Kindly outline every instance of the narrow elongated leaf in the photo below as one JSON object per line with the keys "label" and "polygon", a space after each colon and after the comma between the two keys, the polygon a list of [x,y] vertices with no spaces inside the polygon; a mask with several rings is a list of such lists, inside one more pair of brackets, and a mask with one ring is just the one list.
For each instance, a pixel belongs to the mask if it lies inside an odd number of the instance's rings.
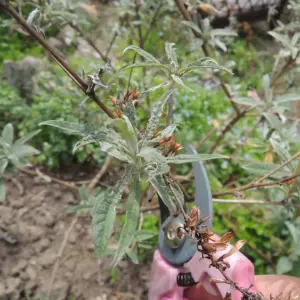
{"label": "narrow elongated leaf", "polygon": [[138,258],[136,251],[131,250],[133,249],[128,249],[126,252],[126,254],[131,260],[134,264],[138,264],[139,263]]}
{"label": "narrow elongated leaf", "polygon": [[275,98],[275,104],[282,103],[284,103],[294,101],[299,101],[300,99],[300,94],[288,94],[284,95],[278,96]]}
{"label": "narrow elongated leaf", "polygon": [[130,187],[130,193],[128,197],[128,207],[126,212],[126,216],[125,223],[120,236],[118,247],[113,260],[110,267],[115,267],[119,262],[125,254],[129,247],[132,243],[134,239],[135,234],[138,221],[139,209],[139,205],[141,197],[141,189],[139,181],[139,178],[136,178],[133,183]]}
{"label": "narrow elongated leaf", "polygon": [[119,180],[114,189],[103,194],[102,193],[96,198],[94,202],[94,206],[92,210],[92,227],[95,244],[95,249],[97,256],[101,259],[104,255],[106,251],[109,239],[111,235],[116,215],[116,206],[121,199],[125,185],[132,178],[133,168],[127,168],[121,180]]}
{"label": "narrow elongated leaf", "polygon": [[9,159],[3,158],[1,159],[0,160],[0,174],[3,174],[7,166],[9,161],[7,160]]}
{"label": "narrow elongated leaf", "polygon": [[189,87],[185,85],[181,78],[173,74],[171,76],[174,81],[175,82],[185,89],[190,92],[193,92],[193,90],[189,88]]}
{"label": "narrow elongated leaf", "polygon": [[[278,142],[272,138],[271,137],[270,141],[272,145],[272,146],[276,152],[279,156],[282,162],[282,163],[286,161],[291,158],[291,156],[290,154],[280,142]],[[295,172],[296,168],[296,163],[295,161],[291,161],[287,166],[291,172]]]}
{"label": "narrow elongated leaf", "polygon": [[27,145],[13,145],[12,150],[13,155],[14,155],[19,158],[25,157],[27,156],[36,155],[40,153],[39,151],[31,146]]}
{"label": "narrow elongated leaf", "polygon": [[134,129],[136,128],[136,109],[133,103],[131,102],[127,104],[123,112],[125,116],[126,115],[127,116],[131,123]]}
{"label": "narrow elongated leaf", "polygon": [[20,145],[24,144],[28,141],[30,140],[35,136],[41,132],[41,129],[38,129],[38,130],[31,132],[25,135],[19,139],[15,141],[14,145]]}
{"label": "narrow elongated leaf", "polygon": [[2,132],[2,137],[5,142],[9,145],[11,146],[13,144],[14,134],[14,129],[12,124],[10,123],[8,123],[4,128]]}
{"label": "narrow elongated leaf", "polygon": [[141,242],[149,239],[157,235],[157,233],[152,231],[141,230],[137,232],[136,231],[135,238],[137,242]]}
{"label": "narrow elongated leaf", "polygon": [[[250,164],[249,164],[242,166],[245,170],[252,174],[256,176],[263,176],[270,172],[280,165],[278,165],[271,163],[252,163]],[[282,168],[271,176],[271,178],[278,179],[280,179],[291,174],[286,169]]]}
{"label": "narrow elongated leaf", "polygon": [[172,68],[176,73],[176,71],[178,68],[178,59],[174,48],[173,48],[175,45],[175,43],[170,43],[166,42],[165,45],[165,50],[168,58],[172,67]]}
{"label": "narrow elongated leaf", "polygon": [[36,16],[38,16],[40,14],[40,10],[37,8],[33,10],[29,15],[27,19],[27,23],[30,25],[33,25],[33,22]]}
{"label": "narrow elongated leaf", "polygon": [[182,21],[181,23],[191,28],[192,29],[196,32],[200,34],[202,34],[202,31],[201,30],[194,22],[190,21]]}
{"label": "narrow elongated leaf", "polygon": [[138,62],[131,65],[125,67],[121,70],[126,70],[134,68],[156,68],[160,69],[165,72],[163,73],[167,73],[169,72],[169,68],[167,66],[160,63]]}
{"label": "narrow elongated leaf", "polygon": [[268,74],[267,74],[263,76],[263,80],[264,94],[267,102],[272,102],[273,96],[273,91],[271,87],[271,85],[270,78]]}
{"label": "narrow elongated leaf", "polygon": [[0,202],[5,200],[6,196],[5,185],[4,179],[0,177]]}
{"label": "narrow elongated leaf", "polygon": [[233,100],[232,101],[239,104],[244,105],[251,106],[256,107],[254,106],[260,105],[260,102],[257,101],[252,98],[246,97],[235,97],[231,99]]}
{"label": "narrow elongated leaf", "polygon": [[238,36],[237,32],[234,31],[229,29],[215,29],[211,31],[211,34],[215,36]]}
{"label": "narrow elongated leaf", "polygon": [[85,185],[82,185],[79,190],[80,197],[81,201],[83,201],[86,205],[89,201],[89,197],[87,189]]}
{"label": "narrow elongated leaf", "polygon": [[156,86],[152,87],[148,89],[143,92],[142,93],[142,94],[154,91],[162,87],[168,86],[171,82],[167,81],[169,82],[165,82]]}
{"label": "narrow elongated leaf", "polygon": [[144,144],[144,143],[152,139],[154,131],[155,130],[163,112],[164,105],[165,105],[171,95],[172,95],[173,91],[171,88],[170,90],[166,92],[154,106],[152,111],[151,113],[151,117],[147,125],[147,127],[143,137],[140,143],[140,147],[141,149]]}
{"label": "narrow elongated leaf", "polygon": [[101,131],[105,127],[97,125],[85,124],[80,124],[73,122],[64,121],[60,120],[51,120],[40,123],[39,126],[43,126],[46,125],[58,128],[71,134],[77,135],[84,136]]}
{"label": "narrow elongated leaf", "polygon": [[139,47],[134,45],[131,45],[124,49],[123,54],[129,50],[132,50],[136,52],[140,55],[145,58],[147,62],[151,62],[156,64],[160,64],[160,62],[153,56],[149,53],[145,51]]}
{"label": "narrow elongated leaf", "polygon": [[[126,152],[118,149],[123,146],[121,144],[119,148],[112,140],[112,143],[104,142],[100,143],[101,150],[104,152],[105,152],[111,156],[117,158],[118,160],[130,163],[134,163],[134,162],[131,156]],[[120,142],[124,140],[119,140]]]}
{"label": "narrow elongated leaf", "polygon": [[273,128],[280,132],[281,130],[281,123],[279,119],[274,115],[270,113],[263,113],[264,116],[267,120],[271,126]]}
{"label": "narrow elongated leaf", "polygon": [[217,69],[220,70],[224,70],[232,74],[233,74],[231,71],[226,68],[219,65],[216,61],[209,57],[203,57],[203,58],[196,60],[196,61],[189,64],[185,67],[181,68],[178,72],[178,74],[182,75],[187,74],[187,73],[196,69],[207,68]]}
{"label": "narrow elongated leaf", "polygon": [[228,159],[228,157],[223,155],[217,154],[197,154],[193,155],[187,154],[181,154],[171,157],[167,157],[166,159],[169,164],[181,164],[194,162],[207,160],[218,159]]}
{"label": "narrow elongated leaf", "polygon": [[163,177],[162,176],[158,176],[154,178],[150,181],[150,182],[159,195],[162,200],[169,210],[171,214],[175,213],[177,211],[176,206],[173,195],[171,191],[169,186],[166,183]]}
{"label": "narrow elongated leaf", "polygon": [[289,38],[287,38],[287,36],[278,33],[273,31],[268,32],[270,35],[278,41],[282,43],[283,45],[288,47],[289,48],[291,47]]}

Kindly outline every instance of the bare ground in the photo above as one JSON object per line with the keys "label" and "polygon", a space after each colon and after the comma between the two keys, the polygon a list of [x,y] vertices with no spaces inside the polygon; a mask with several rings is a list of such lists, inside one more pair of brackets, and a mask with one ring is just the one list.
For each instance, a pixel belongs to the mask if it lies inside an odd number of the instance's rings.
{"label": "bare ground", "polygon": [[[25,175],[20,175],[11,180],[6,180],[7,198],[5,202],[0,203],[0,300],[29,299],[47,299],[47,292],[50,286],[52,271],[67,229],[75,216],[66,213],[66,210],[79,201],[73,193],[57,184],[41,182],[41,178],[35,178]],[[50,299],[60,300],[69,299],[95,299],[99,300],[136,299],[147,299],[147,284],[150,274],[150,262],[136,266],[129,261],[122,261],[119,268],[119,275],[116,279],[109,270],[110,258],[104,259],[100,264],[95,256],[90,224],[90,217],[84,216],[79,218],[67,241],[54,281]]]}

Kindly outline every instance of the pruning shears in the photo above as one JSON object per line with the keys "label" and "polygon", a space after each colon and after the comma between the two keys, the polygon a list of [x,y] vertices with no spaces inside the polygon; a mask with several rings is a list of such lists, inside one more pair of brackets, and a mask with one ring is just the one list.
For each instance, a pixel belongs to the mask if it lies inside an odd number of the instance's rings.
{"label": "pruning shears", "polygon": [[[219,271],[214,268],[210,268],[210,261],[202,258],[197,249],[197,243],[192,239],[186,236],[180,238],[177,233],[180,228],[184,226],[184,218],[182,215],[176,216],[170,216],[167,208],[160,200],[161,226],[159,234],[159,250],[155,251],[151,274],[151,279],[148,300],[188,300],[184,297],[186,288],[193,286],[199,281],[207,282],[202,286],[206,286],[210,292],[215,293],[212,288],[209,288],[210,283],[209,278],[216,278],[220,277]],[[208,227],[212,227],[213,213],[213,203],[211,190],[204,164],[200,161],[192,163],[194,172],[195,182],[195,205],[201,208],[201,216],[205,217],[210,216],[204,225]],[[234,278],[243,286],[247,288],[251,287],[253,292],[255,290],[254,283],[254,266],[242,253],[238,252],[229,258],[231,268],[225,271],[230,278]],[[217,283],[216,286],[220,296],[224,298],[230,290],[230,286],[223,283]],[[186,148],[187,154],[197,154],[196,150],[189,144]],[[240,300],[242,295],[238,292],[232,291],[232,300]],[[218,294],[213,295],[218,296]]]}

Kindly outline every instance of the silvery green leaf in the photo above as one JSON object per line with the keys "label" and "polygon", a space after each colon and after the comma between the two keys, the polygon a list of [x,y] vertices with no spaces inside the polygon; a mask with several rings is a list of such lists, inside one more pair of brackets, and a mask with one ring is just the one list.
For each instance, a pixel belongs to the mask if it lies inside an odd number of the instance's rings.
{"label": "silvery green leaf", "polygon": [[[282,162],[284,162],[290,159],[291,157],[290,153],[287,151],[282,143],[276,141],[275,139],[271,138],[270,141],[272,145],[272,146],[276,152],[279,156]],[[291,161],[287,166],[291,172],[294,172],[296,169],[295,161]]]}
{"label": "silvery green leaf", "polygon": [[291,43],[288,37],[287,39],[287,36],[283,35],[273,31],[269,31],[271,32],[267,32],[278,41],[280,42],[285,46],[290,47],[290,43]]}
{"label": "silvery green leaf", "polygon": [[194,22],[190,21],[182,21],[181,23],[191,28],[192,29],[196,32],[200,34],[202,34],[202,31],[201,30]]}
{"label": "silvery green leaf", "polygon": [[127,104],[123,112],[125,116],[126,115],[127,116],[131,123],[134,129],[135,127],[136,129],[136,109],[133,103],[131,102]]}
{"label": "silvery green leaf", "polygon": [[252,98],[246,97],[233,97],[232,100],[233,102],[243,105],[252,106],[254,107],[261,104],[261,103]]}
{"label": "silvery green leaf", "polygon": [[0,177],[0,202],[5,200],[6,196],[5,185],[4,179]]}
{"label": "silvery green leaf", "polygon": [[141,93],[143,94],[154,91],[162,87],[168,86],[170,83],[171,82],[165,82],[163,83],[158,85],[150,88],[146,90],[143,92]]}
{"label": "silvery green leaf", "polygon": [[51,120],[40,123],[39,126],[41,126],[46,125],[58,128],[71,134],[77,135],[84,136],[100,131],[105,127],[98,125],[84,124],[80,124],[73,122],[64,121],[60,120]]}
{"label": "silvery green leaf", "polygon": [[134,264],[138,264],[139,263],[138,258],[136,251],[134,251],[131,249],[127,249],[126,254],[131,260]]}
{"label": "silvery green leaf", "polygon": [[277,263],[276,268],[276,273],[281,275],[289,272],[293,269],[293,263],[288,257],[284,256],[283,256],[281,257],[280,257]]}
{"label": "silvery green leaf", "polygon": [[126,141],[129,152],[134,156],[136,156],[138,149],[137,147],[138,143],[134,128],[133,127],[129,119],[126,115],[123,115],[123,118],[114,119],[111,123],[116,132]]}
{"label": "silvery green leaf", "polygon": [[27,145],[16,145],[18,146],[13,145],[11,149],[13,154],[14,155],[19,158],[22,158],[27,156],[36,155],[40,153],[41,152],[31,146]]}
{"label": "silvery green leaf", "polygon": [[9,145],[11,146],[13,144],[14,134],[14,129],[12,124],[10,123],[8,123],[4,128],[2,132],[2,137],[5,142]]}
{"label": "silvery green leaf", "polygon": [[141,230],[137,232],[136,231],[135,238],[137,242],[141,242],[149,239],[157,235],[157,233],[155,232],[143,230]]}
{"label": "silvery green leaf", "polygon": [[151,62],[156,64],[160,64],[160,62],[153,56],[149,53],[145,51],[139,47],[137,46],[131,45],[124,49],[123,54],[129,50],[133,50],[139,54],[146,59],[147,62]]}
{"label": "silvery green leaf", "polygon": [[113,260],[110,267],[115,267],[119,262],[125,254],[129,247],[132,243],[134,239],[135,234],[138,221],[139,211],[139,205],[141,197],[141,187],[139,182],[139,178],[136,178],[133,183],[130,187],[130,192],[128,198],[128,207],[126,213],[126,217],[124,226],[122,230],[118,244],[118,247]]}
{"label": "silvery green leaf", "polygon": [[171,76],[174,81],[175,82],[181,86],[186,90],[190,92],[193,92],[193,90],[189,88],[189,87],[185,85],[181,78],[173,74],[171,74]]}
{"label": "silvery green leaf", "polygon": [[157,192],[160,197],[169,210],[171,214],[175,213],[177,210],[177,208],[173,198],[173,195],[171,191],[169,186],[167,185],[163,176],[158,176],[154,178],[153,177],[150,181],[151,184]]}
{"label": "silvery green leaf", "polygon": [[188,73],[196,69],[203,68],[209,68],[221,70],[224,70],[232,74],[233,74],[231,71],[226,68],[219,65],[216,61],[209,57],[204,57],[200,59],[199,59],[194,62],[193,62],[182,68],[178,71],[178,74],[182,76],[183,75]]}
{"label": "silvery green leaf", "polygon": [[163,73],[167,73],[169,72],[169,68],[167,66],[160,63],[138,62],[131,65],[125,67],[121,70],[126,70],[134,68],[156,68],[160,69],[165,72]]}
{"label": "silvery green leaf", "polygon": [[116,146],[114,144],[106,142],[101,142],[100,145],[101,150],[104,152],[105,152],[111,156],[116,158],[119,160],[130,163],[134,163],[134,162],[128,153],[118,150]]}
{"label": "silvery green leaf", "polygon": [[277,116],[274,115],[270,113],[263,113],[264,116],[270,124],[272,128],[273,128],[280,132],[281,130],[281,123]]}
{"label": "silvery green leaf", "polygon": [[[256,176],[263,176],[270,172],[280,165],[278,165],[271,163],[252,163],[243,166],[241,167],[250,173]],[[286,169],[282,168],[272,175],[271,177],[275,179],[280,179],[284,177],[289,175],[289,173]]]}
{"label": "silvery green leaf", "polygon": [[211,34],[214,36],[238,36],[238,34],[234,31],[230,29],[226,28],[224,29],[215,29],[211,31]]}
{"label": "silvery green leaf", "polygon": [[72,213],[73,214],[79,212],[85,212],[90,211],[93,207],[93,205],[91,204],[84,204],[82,205],[76,205],[68,209],[67,210],[68,213]]}
{"label": "silvery green leaf", "polygon": [[293,36],[291,40],[291,42],[292,46],[296,46],[298,42],[300,37],[300,33],[298,32],[296,32]]}
{"label": "silvery green leaf", "polygon": [[25,135],[19,139],[15,141],[14,145],[21,145],[25,143],[31,139],[36,135],[40,133],[41,131],[41,129],[34,131],[29,133]]}
{"label": "silvery green leaf", "polygon": [[1,159],[0,160],[0,174],[3,174],[7,166],[9,161],[7,160],[9,159],[3,158]]}
{"label": "silvery green leaf", "polygon": [[223,155],[217,154],[194,154],[196,155],[190,154],[179,154],[181,155],[171,156],[166,158],[168,164],[181,164],[194,162],[207,160],[218,159],[228,159],[228,157]]}
{"label": "silvery green leaf", "polygon": [[173,92],[173,91],[174,90],[170,89],[160,98],[158,102],[154,105],[149,122],[148,122],[146,130],[140,143],[140,147],[141,149],[145,142],[147,142],[152,139],[154,131],[155,130],[163,112],[163,110],[165,103],[166,103]]}
{"label": "silvery green leaf", "polygon": [[275,99],[275,103],[273,104],[282,103],[294,101],[299,101],[300,99],[300,94],[285,94],[287,95],[276,96]]}
{"label": "silvery green leaf", "polygon": [[172,69],[175,73],[178,68],[178,59],[174,48],[173,48],[175,45],[175,43],[170,43],[166,42],[165,45],[165,50],[168,58],[172,67]]}
{"label": "silvery green leaf", "polygon": [[118,182],[113,190],[110,190],[105,193],[101,193],[94,201],[94,206],[92,210],[92,228],[95,244],[95,249],[97,256],[101,259],[105,254],[110,237],[112,232],[115,219],[116,215],[116,206],[121,199],[125,185],[132,178],[133,168],[126,168],[123,176]]}
{"label": "silvery green leaf", "polygon": [[85,185],[83,185],[79,188],[80,200],[84,202],[84,203],[88,203],[89,201],[89,197],[87,189]]}
{"label": "silvery green leaf", "polygon": [[300,242],[300,234],[299,229],[297,232],[297,229],[294,224],[288,221],[286,221],[285,224],[288,228],[290,232],[294,242],[296,244]]}
{"label": "silvery green leaf", "polygon": [[39,13],[40,15],[40,10],[37,8],[33,10],[29,15],[26,22],[28,23],[26,24],[32,25],[35,18]]}
{"label": "silvery green leaf", "polygon": [[269,74],[268,76],[267,74],[263,76],[263,81],[264,91],[265,97],[267,102],[272,102],[273,96],[273,91],[270,84],[270,79]]}
{"label": "silvery green leaf", "polygon": [[169,166],[167,162],[165,157],[155,148],[149,147],[143,147],[139,153],[139,156],[144,158],[145,162],[143,168],[145,172],[146,172],[148,176],[148,180],[150,180],[154,177],[158,175],[161,175],[166,173],[169,172]]}
{"label": "silvery green leaf", "polygon": [[214,41],[216,45],[217,46],[222,50],[225,52],[227,52],[227,48],[225,44],[226,43],[223,43],[220,39],[216,38]]}

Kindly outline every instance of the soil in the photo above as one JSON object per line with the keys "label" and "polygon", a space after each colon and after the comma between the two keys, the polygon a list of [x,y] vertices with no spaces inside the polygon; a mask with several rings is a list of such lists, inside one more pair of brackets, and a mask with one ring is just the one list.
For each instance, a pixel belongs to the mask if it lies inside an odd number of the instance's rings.
{"label": "soil", "polygon": [[[66,210],[79,202],[78,197],[67,189],[57,184],[47,183],[41,179],[22,174],[6,181],[7,199],[0,203],[0,300],[29,299],[47,299],[47,292],[50,286],[52,271],[67,229],[74,218],[74,215],[67,214]],[[89,299],[106,300],[129,299],[147,299],[147,285],[150,275],[150,262],[141,264],[137,266],[128,261],[122,261],[118,269],[117,277],[108,269],[112,257],[107,257],[100,264],[95,257],[89,216],[81,216],[77,222],[67,241],[54,281],[50,299],[60,300],[69,299]]]}

